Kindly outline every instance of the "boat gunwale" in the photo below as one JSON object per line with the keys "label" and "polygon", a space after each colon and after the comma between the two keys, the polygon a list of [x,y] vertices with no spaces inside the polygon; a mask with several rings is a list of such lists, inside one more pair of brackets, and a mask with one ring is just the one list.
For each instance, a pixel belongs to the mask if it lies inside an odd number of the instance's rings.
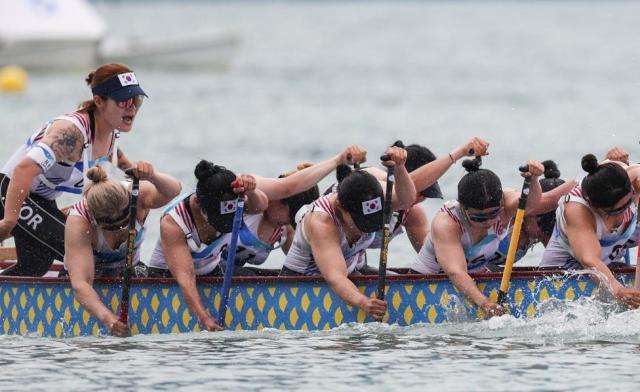
{"label": "boat gunwale", "polygon": [[[302,283],[319,282],[326,282],[322,276],[234,276],[232,282],[236,284],[251,284],[289,283],[298,282]],[[511,279],[527,279],[564,276],[584,270],[539,269],[534,267],[521,267],[513,270]],[[28,277],[6,276],[0,275],[0,283],[11,283],[70,284],[69,277]],[[398,274],[396,275],[387,275],[386,280],[390,282],[405,281],[417,282],[434,281],[449,281],[447,274]],[[131,279],[132,285],[141,285],[174,284],[178,283],[174,278],[136,277]],[[470,276],[475,280],[482,281],[499,280],[502,276],[502,272],[488,272],[484,273],[471,273]],[[122,284],[122,278],[112,277],[95,278],[94,284]],[[197,277],[197,284],[217,284],[223,282],[223,277]],[[378,275],[349,276],[354,283],[377,281]],[[636,267],[612,268],[614,275],[635,275]]]}

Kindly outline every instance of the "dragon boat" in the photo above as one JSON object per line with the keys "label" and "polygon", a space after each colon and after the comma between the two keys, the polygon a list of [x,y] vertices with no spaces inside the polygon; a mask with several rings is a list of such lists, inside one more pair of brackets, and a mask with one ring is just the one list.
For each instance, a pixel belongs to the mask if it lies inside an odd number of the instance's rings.
{"label": "dragon boat", "polygon": [[[286,277],[268,276],[269,271],[263,276],[234,278],[229,299],[229,308],[225,316],[225,326],[232,330],[258,330],[269,328],[284,330],[327,330],[348,323],[359,323],[371,321],[361,310],[348,305],[337,296],[321,277]],[[68,278],[47,277],[35,278],[0,276],[0,334],[52,337],[58,338],[107,334],[105,327],[76,301]],[[397,275],[387,276],[386,299],[390,306],[385,322],[405,326],[420,323],[434,324],[454,321],[483,319],[485,314],[461,295],[445,275]],[[201,331],[201,325],[188,308],[178,286],[173,279],[133,278],[131,284],[129,322],[133,334],[183,333]],[[587,274],[572,273],[556,270],[541,271],[530,268],[515,268],[508,294],[508,303],[512,314],[517,317],[535,317],[541,304],[548,299],[571,300],[593,295],[599,288]],[[198,278],[199,293],[212,315],[216,315],[221,299],[222,277]],[[96,279],[95,286],[104,303],[115,312],[119,309],[122,287],[121,279]],[[496,300],[502,273],[473,274],[479,287],[489,298]],[[359,276],[351,278],[362,293],[369,296],[375,295],[378,276]],[[626,285],[633,284],[635,268],[623,268],[615,271],[617,278]]]}

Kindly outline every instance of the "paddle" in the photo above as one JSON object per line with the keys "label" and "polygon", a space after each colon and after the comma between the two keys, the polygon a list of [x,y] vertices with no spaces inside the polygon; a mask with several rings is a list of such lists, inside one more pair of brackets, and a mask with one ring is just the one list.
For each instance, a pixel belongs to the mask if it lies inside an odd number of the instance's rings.
{"label": "paddle", "polygon": [[[223,285],[221,291],[221,301],[218,316],[218,323],[220,326],[224,326],[224,317],[226,313],[228,300],[235,262],[235,257],[238,239],[243,217],[244,201],[244,193],[240,193],[237,197],[236,211],[235,212],[232,229],[230,243],[229,241],[226,263],[226,269],[224,275]],[[237,180],[232,183],[232,188],[236,188],[240,185]]]}
{"label": "paddle", "polygon": [[133,179],[129,208],[129,222],[127,244],[127,252],[126,265],[123,274],[123,281],[121,307],[120,317],[119,320],[126,324],[128,321],[129,299],[130,293],[130,281],[134,255],[134,249],[136,233],[137,207],[137,202],[139,194],[139,181],[138,177],[134,175],[132,169],[128,169],[124,172]]}
{"label": "paddle", "polygon": [[[383,230],[383,235],[379,261],[377,298],[380,300],[384,300],[385,292],[385,285],[388,251],[388,247],[390,239],[390,223],[392,212],[391,210],[393,187],[395,179],[394,174],[394,166],[387,166],[386,191],[384,199],[383,212],[383,221],[384,225]],[[385,154],[379,158],[383,161],[391,160],[389,156]]]}
{"label": "paddle", "polygon": [[[518,245],[528,197],[531,180],[531,177],[525,177],[524,180],[521,194],[519,200],[512,233],[504,269],[501,282],[500,289],[498,296],[498,305],[504,305],[507,298],[507,291],[509,287],[513,264],[515,259],[516,252]],[[519,166],[519,170],[524,173],[528,171],[528,165]]]}

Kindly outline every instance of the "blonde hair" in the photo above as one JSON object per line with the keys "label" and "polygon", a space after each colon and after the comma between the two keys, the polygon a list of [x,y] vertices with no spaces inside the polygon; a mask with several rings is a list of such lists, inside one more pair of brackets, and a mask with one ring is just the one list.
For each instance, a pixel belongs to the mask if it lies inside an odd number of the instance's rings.
{"label": "blonde hair", "polygon": [[129,192],[124,185],[117,181],[109,179],[106,170],[98,165],[88,170],[86,177],[93,182],[85,188],[84,195],[88,207],[96,221],[110,220],[121,215],[123,210],[129,205]]}

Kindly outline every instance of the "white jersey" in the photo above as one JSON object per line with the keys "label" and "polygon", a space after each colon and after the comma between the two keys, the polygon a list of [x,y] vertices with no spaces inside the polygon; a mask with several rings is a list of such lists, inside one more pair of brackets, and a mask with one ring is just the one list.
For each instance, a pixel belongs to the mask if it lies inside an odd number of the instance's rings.
{"label": "white jersey", "polygon": [[[127,251],[127,241],[122,242],[119,247],[115,249],[111,248],[104,236],[104,231],[97,224],[94,217],[89,210],[85,198],[71,207],[69,211],[69,216],[80,216],[89,222],[96,230],[97,242],[93,247],[94,262],[96,267],[111,269],[123,269],[126,263]],[[141,245],[144,240],[144,236],[145,230],[142,222],[136,221],[136,235],[134,243],[134,252],[133,265],[140,260],[140,251]],[[66,268],[66,256],[65,258],[65,270]]]}
{"label": "white jersey", "polygon": [[[193,260],[196,275],[205,275],[211,272],[217,267],[221,260],[220,255],[223,249],[228,243],[230,238],[230,234],[223,234],[208,244],[203,243],[199,238],[197,230],[189,204],[189,200],[191,193],[178,196],[165,210],[163,215],[170,215],[183,232]],[[161,239],[159,239],[154,249],[150,260],[146,264],[150,267],[167,270],[169,268],[162,247]]]}
{"label": "white jersey", "polygon": [[[58,117],[33,134],[12,156],[0,171],[8,177],[12,177],[16,166],[26,157],[35,153],[43,159],[36,162],[41,169],[43,173],[35,177],[29,192],[50,200],[56,199],[64,192],[78,194],[82,193],[84,181],[84,175],[89,168],[103,162],[109,162],[108,156],[112,155],[117,168],[117,154],[112,153],[117,150],[117,139],[119,132],[115,129],[112,134],[112,142],[107,156],[92,159],[93,133],[88,114],[79,112],[75,112]],[[84,147],[81,161],[74,162],[62,161],[56,161],[51,149],[39,143],[45,136],[51,125],[56,120],[68,121],[80,130],[84,138]]]}
{"label": "white jersey", "polygon": [[[286,227],[279,227],[274,230],[266,243],[258,238],[258,232],[260,224],[264,218],[263,213],[258,214],[248,215],[243,218],[243,222],[239,232],[235,258],[235,265],[242,266],[247,263],[255,265],[263,264],[269,256],[270,252],[286,242],[287,238],[287,232]],[[226,266],[228,250],[226,246],[221,254],[222,261],[222,265]]]}
{"label": "white jersey", "polygon": [[293,241],[284,263],[285,267],[293,271],[306,275],[320,275],[320,271],[314,259],[308,239],[308,237],[304,230],[304,217],[311,212],[318,212],[328,214],[333,220],[339,230],[340,242],[340,247],[345,260],[348,274],[351,274],[355,270],[359,260],[363,258],[367,248],[371,245],[375,237],[375,233],[364,233],[353,245],[349,245],[342,226],[330,201],[332,194],[321,197],[309,205],[302,207],[306,212],[297,226]]}
{"label": "white jersey", "polygon": [[[473,244],[471,229],[465,213],[460,206],[458,201],[447,201],[444,206],[438,211],[438,214],[446,214],[457,223],[461,234],[460,236],[462,245],[467,263],[467,268],[468,272],[481,272],[486,270],[486,264],[498,257],[497,252],[501,240],[507,234],[507,230],[499,219],[489,230],[485,237]],[[411,264],[411,269],[424,274],[434,274],[443,272],[436,258],[434,245],[432,237],[432,231],[430,231],[425,242],[420,251],[415,261]]]}
{"label": "white jersey", "polygon": [[575,254],[571,248],[566,232],[567,225],[564,213],[567,203],[577,203],[587,206],[593,214],[596,224],[596,233],[601,248],[600,259],[607,265],[613,262],[623,262],[625,253],[628,248],[636,246],[640,227],[638,223],[638,206],[634,203],[623,214],[623,221],[617,230],[609,231],[603,219],[589,204],[584,198],[582,188],[578,185],[562,199],[556,212],[556,223],[550,240],[545,250],[540,267],[556,267],[566,269],[578,269],[582,267],[579,261],[575,258]]}

